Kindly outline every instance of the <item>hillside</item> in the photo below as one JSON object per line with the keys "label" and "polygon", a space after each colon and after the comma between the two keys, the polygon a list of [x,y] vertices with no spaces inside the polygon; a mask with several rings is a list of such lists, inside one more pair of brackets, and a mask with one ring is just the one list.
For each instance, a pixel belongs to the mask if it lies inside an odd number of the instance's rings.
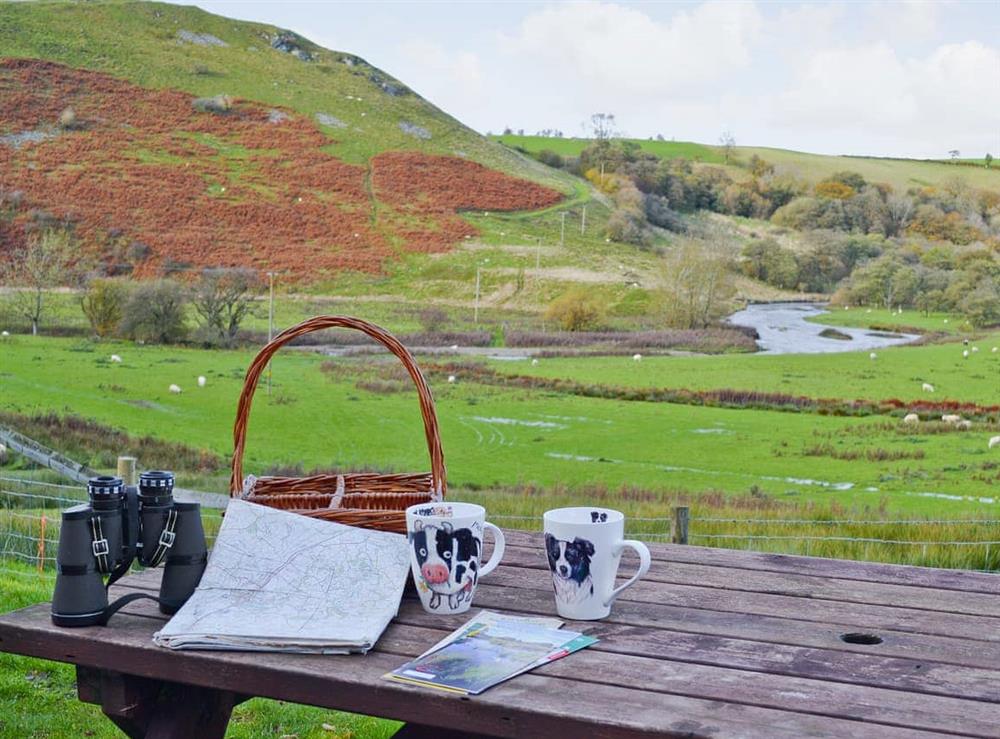
{"label": "hillside", "polygon": [[[0,233],[0,243],[10,247],[41,220],[73,221],[82,246],[114,272],[125,270],[141,276],[194,267],[239,265],[285,270],[316,280],[346,269],[378,274],[393,259],[410,252],[441,252],[479,230],[455,214],[465,210],[502,211],[533,209],[554,204],[571,188],[567,178],[485,139],[425,101],[407,87],[354,55],[326,50],[279,29],[217,17],[195,8],[148,3],[0,4],[0,191],[17,194],[13,218]],[[68,108],[73,117],[59,123]]]}
{"label": "hillside", "polygon": [[[734,151],[735,162],[745,163],[755,155],[802,179],[812,182],[820,181],[834,173],[847,170],[857,172],[870,182],[888,183],[899,191],[928,186],[938,186],[956,177],[964,179],[970,187],[1000,189],[1000,166],[987,169],[981,163],[965,161],[959,164],[941,161],[849,156],[832,156],[765,147],[736,147]],[[690,142],[662,141],[643,139],[625,139],[638,145],[641,150],[665,159],[680,158],[697,162],[724,165],[725,161],[721,147]],[[513,149],[535,154],[547,149],[563,156],[577,156],[592,140],[581,138],[557,138],[537,136],[501,135],[493,139]],[[726,166],[737,179],[744,170],[737,166]]]}

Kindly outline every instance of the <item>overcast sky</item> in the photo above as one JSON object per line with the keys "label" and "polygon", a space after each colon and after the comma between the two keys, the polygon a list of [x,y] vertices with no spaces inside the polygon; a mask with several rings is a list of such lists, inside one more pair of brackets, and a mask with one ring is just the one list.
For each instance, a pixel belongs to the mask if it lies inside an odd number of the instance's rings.
{"label": "overcast sky", "polygon": [[330,49],[353,52],[393,75],[437,105],[479,131],[561,129],[567,135],[581,135],[583,122],[595,111],[612,112],[627,135],[716,143],[722,130],[732,130],[739,144],[771,146],[834,154],[940,157],[957,148],[967,157],[1000,156],[1000,0],[962,2],[957,0],[878,2],[605,2],[601,1],[476,3],[432,2],[250,2],[243,0],[193,2],[210,12],[285,26]]}

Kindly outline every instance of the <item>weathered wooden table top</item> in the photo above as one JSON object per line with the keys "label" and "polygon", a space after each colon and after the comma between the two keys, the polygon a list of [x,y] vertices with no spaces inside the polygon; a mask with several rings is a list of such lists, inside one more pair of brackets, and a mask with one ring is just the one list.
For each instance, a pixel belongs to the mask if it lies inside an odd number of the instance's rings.
{"label": "weathered wooden table top", "polygon": [[[598,622],[568,622],[566,627],[598,635],[599,644],[471,698],[386,681],[380,678],[470,618],[426,615],[416,599],[405,599],[398,616],[368,656],[305,656],[252,653],[172,652],[152,645],[151,634],[165,621],[153,604],[139,600],[114,617],[107,628],[62,629],[51,625],[47,603],[0,616],[0,650],[73,663],[80,666],[404,720],[415,724],[499,736],[851,736],[889,737],[948,734],[1000,737],[1000,577],[988,574],[840,561],[671,545],[652,545],[653,565],[647,577],[625,592],[608,619]],[[518,614],[556,615],[540,535],[508,531],[505,563],[481,582],[473,606]],[[157,588],[161,570],[150,570],[127,578],[112,594]],[[874,635],[880,644],[854,644],[841,638],[852,633]],[[621,573],[630,574],[635,563],[626,556]]]}

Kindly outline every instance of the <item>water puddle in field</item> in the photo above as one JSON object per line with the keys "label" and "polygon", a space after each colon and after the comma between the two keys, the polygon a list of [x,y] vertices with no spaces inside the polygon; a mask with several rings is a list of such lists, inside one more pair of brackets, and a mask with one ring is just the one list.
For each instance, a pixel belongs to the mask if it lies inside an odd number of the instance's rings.
{"label": "water puddle in field", "polygon": [[963,502],[976,502],[986,504],[993,504],[997,503],[997,499],[993,497],[986,497],[968,496],[953,494],[930,492],[906,492],[905,495],[919,497],[931,498]]}
{"label": "water puddle in field", "polygon": [[[752,304],[728,317],[727,322],[756,329],[759,335],[758,345],[761,353],[774,354],[801,354],[864,351],[905,344],[915,341],[919,336],[907,334],[889,334],[868,329],[827,325],[806,321],[809,317],[832,313],[825,306],[808,303],[774,303],[770,304]],[[833,329],[851,339],[828,338],[820,335],[826,329]]]}
{"label": "water puddle in field", "polygon": [[488,417],[472,416],[471,420],[483,423],[490,424],[521,426],[536,428],[555,429],[560,430],[568,428],[568,425],[546,421],[542,421],[518,419],[503,417]]}
{"label": "water puddle in field", "polygon": [[666,465],[648,462],[631,462],[623,460],[555,452],[548,452],[545,456],[556,459],[581,462],[599,462],[619,464],[629,464],[645,467],[650,467],[667,472],[682,472],[701,475],[738,477],[743,479],[760,480],[786,483],[804,486],[816,486],[831,490],[842,491],[852,490],[856,484],[852,482],[835,482],[806,478],[760,475],[724,470],[715,470],[682,466]]}

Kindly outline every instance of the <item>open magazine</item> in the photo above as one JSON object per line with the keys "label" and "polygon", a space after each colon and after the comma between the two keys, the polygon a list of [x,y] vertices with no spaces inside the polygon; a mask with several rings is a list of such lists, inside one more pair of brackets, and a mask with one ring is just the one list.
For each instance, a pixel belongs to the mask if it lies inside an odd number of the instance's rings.
{"label": "open magazine", "polygon": [[474,695],[513,677],[592,645],[598,639],[581,633],[559,629],[561,622],[555,619],[538,619],[511,617],[484,611],[419,657],[386,675],[388,679],[439,689]]}

